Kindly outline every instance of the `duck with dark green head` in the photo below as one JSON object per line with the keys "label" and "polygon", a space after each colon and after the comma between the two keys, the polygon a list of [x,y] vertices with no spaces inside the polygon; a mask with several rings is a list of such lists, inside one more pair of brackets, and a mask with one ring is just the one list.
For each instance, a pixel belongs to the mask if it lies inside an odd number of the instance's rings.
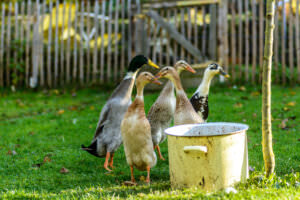
{"label": "duck with dark green head", "polygon": [[140,69],[144,66],[148,65],[155,68],[160,68],[155,64],[148,58],[142,55],[136,55],[130,62],[127,73],[124,78],[114,91],[106,103],[103,107],[101,111],[95,134],[90,146],[86,147],[82,144],[82,149],[97,157],[106,157],[104,164],[104,168],[110,172],[113,167],[113,162],[114,152],[118,149],[122,142],[121,132],[120,128],[124,115],[131,103],[131,96],[136,76]]}

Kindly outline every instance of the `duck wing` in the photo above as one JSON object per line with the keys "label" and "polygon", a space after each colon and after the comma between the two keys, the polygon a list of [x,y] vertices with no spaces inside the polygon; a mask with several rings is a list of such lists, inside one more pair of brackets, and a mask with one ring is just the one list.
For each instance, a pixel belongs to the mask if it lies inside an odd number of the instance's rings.
{"label": "duck wing", "polygon": [[109,115],[111,111],[111,105],[109,101],[103,108],[100,115],[96,130],[93,140],[97,138],[102,132],[105,125],[109,123]]}
{"label": "duck wing", "polygon": [[208,100],[208,96],[201,96],[197,93],[195,93],[190,99],[190,101],[194,109],[203,119],[205,121],[207,120],[209,112]]}

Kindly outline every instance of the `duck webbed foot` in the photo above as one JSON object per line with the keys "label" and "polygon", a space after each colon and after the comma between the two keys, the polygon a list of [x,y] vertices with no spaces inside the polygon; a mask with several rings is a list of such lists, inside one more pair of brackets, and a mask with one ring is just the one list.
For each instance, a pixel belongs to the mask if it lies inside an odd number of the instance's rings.
{"label": "duck webbed foot", "polygon": [[104,169],[106,169],[108,171],[112,171],[112,170],[108,168],[108,163],[110,156],[110,152],[107,152],[106,154],[106,158],[104,164]]}
{"label": "duck webbed foot", "polygon": [[156,148],[159,155],[159,157],[161,160],[165,160],[165,158],[163,158],[163,157],[160,150],[159,145],[156,145],[155,148],[155,150]]}

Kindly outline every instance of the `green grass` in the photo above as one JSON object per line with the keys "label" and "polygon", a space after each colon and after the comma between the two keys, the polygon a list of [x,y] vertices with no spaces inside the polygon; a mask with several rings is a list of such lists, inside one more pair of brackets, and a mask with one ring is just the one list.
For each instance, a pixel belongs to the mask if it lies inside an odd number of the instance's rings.
{"label": "green grass", "polygon": [[[236,186],[237,194],[227,194],[223,191],[207,194],[195,189],[179,190],[171,190],[169,180],[167,146],[165,141],[161,146],[162,152],[167,161],[159,161],[151,171],[151,186],[141,184],[136,187],[128,187],[122,186],[123,181],[130,179],[130,170],[126,163],[122,145],[115,155],[115,169],[113,173],[106,173],[102,167],[104,160],[91,156],[87,153],[80,150],[80,144],[89,144],[93,136],[101,108],[111,93],[100,88],[96,89],[82,89],[75,92],[70,90],[62,91],[51,90],[46,92],[19,91],[15,93],[5,91],[0,94],[0,199],[45,199],[72,199],[83,198],[87,199],[114,198],[148,199],[193,198],[213,199],[217,198],[232,199],[268,199],[299,198],[300,194],[300,153],[300,105],[300,87],[288,88],[273,86],[272,93],[272,105],[274,148],[276,159],[276,175],[271,179],[263,179],[263,159],[261,147],[261,99],[260,88],[247,87],[245,91],[226,86],[215,85],[211,88],[210,99],[210,112],[209,121],[221,121],[246,123],[251,127],[248,131],[249,145],[249,164],[254,170],[248,183]],[[147,111],[155,100],[158,94],[145,91],[145,103]],[[134,171],[137,179],[141,176],[146,176],[145,172]],[[288,120],[284,129],[278,127],[284,119]],[[59,173],[62,167],[68,168],[69,173],[65,174]],[[51,162],[42,162],[47,155]],[[188,90],[190,96],[195,89]],[[42,164],[38,168],[36,164]]]}

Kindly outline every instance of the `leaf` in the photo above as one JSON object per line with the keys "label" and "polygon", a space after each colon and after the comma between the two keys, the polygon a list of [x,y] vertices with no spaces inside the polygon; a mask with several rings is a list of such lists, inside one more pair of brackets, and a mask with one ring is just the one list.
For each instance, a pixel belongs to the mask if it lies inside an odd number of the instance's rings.
{"label": "leaf", "polygon": [[72,106],[68,108],[70,109],[68,110],[75,111],[78,109],[77,106]]}
{"label": "leaf", "polygon": [[63,167],[62,167],[60,171],[60,173],[64,174],[69,173],[69,170],[67,168]]}
{"label": "leaf", "polygon": [[59,90],[55,89],[53,90],[54,94],[59,95]]}
{"label": "leaf", "polygon": [[287,106],[294,107],[296,104],[296,102],[292,101],[294,102],[290,102],[286,104]]}
{"label": "leaf", "polygon": [[17,155],[17,152],[14,150],[9,150],[7,153],[7,155]]}
{"label": "leaf", "polygon": [[243,107],[243,104],[239,102],[238,102],[235,104],[234,105],[235,108],[239,108]]}
{"label": "leaf", "polygon": [[24,107],[26,105],[19,99],[17,99],[16,102],[19,107]]}
{"label": "leaf", "polygon": [[35,133],[32,131],[27,134],[31,135],[34,135]]}
{"label": "leaf", "polygon": [[249,95],[254,96],[259,96],[260,94],[260,92],[256,91],[254,92],[253,92]]}
{"label": "leaf", "polygon": [[43,160],[44,163],[49,162],[51,162],[51,160],[49,156],[45,156]]}
{"label": "leaf", "polygon": [[287,127],[286,122],[288,122],[288,119],[284,119],[284,121],[283,119],[279,125],[279,128],[284,129],[284,130],[288,128]]}
{"label": "leaf", "polygon": [[123,185],[124,184],[126,186],[135,186],[138,184],[136,182],[128,181],[124,181]]}
{"label": "leaf", "polygon": [[39,168],[44,164],[42,163],[36,163],[38,164],[33,164],[32,167],[36,167]]}
{"label": "leaf", "polygon": [[246,91],[246,87],[244,86],[242,86],[238,89],[241,91]]}
{"label": "leaf", "polygon": [[62,115],[65,111],[62,109],[58,111],[57,114]]}
{"label": "leaf", "polygon": [[96,108],[94,106],[90,106],[90,110],[94,110]]}
{"label": "leaf", "polygon": [[287,107],[284,107],[283,109],[284,111],[288,111],[291,110]]}
{"label": "leaf", "polygon": [[147,179],[143,176],[140,176],[140,181],[145,181]]}
{"label": "leaf", "polygon": [[290,93],[292,96],[296,95],[296,92],[295,91],[291,91]]}

